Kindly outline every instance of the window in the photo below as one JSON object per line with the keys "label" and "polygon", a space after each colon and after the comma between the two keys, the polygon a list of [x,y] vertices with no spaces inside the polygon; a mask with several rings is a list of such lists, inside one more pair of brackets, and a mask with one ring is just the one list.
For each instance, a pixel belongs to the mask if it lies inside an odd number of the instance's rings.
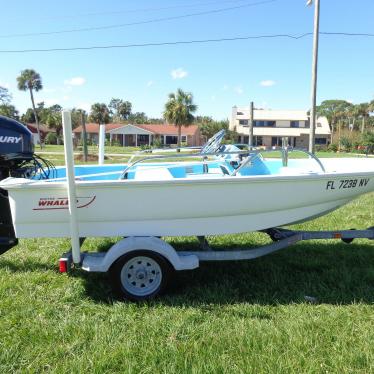
{"label": "window", "polygon": [[315,138],[315,144],[320,145],[326,145],[327,143],[327,139],[325,138]]}
{"label": "window", "polygon": [[168,145],[173,145],[178,143],[178,138],[177,136],[173,136],[167,135],[166,138],[166,140],[165,144]]}
{"label": "window", "polygon": [[275,127],[276,123],[276,121],[260,121],[256,120],[255,122],[254,120],[254,127]]}
{"label": "window", "polygon": [[243,115],[245,113],[241,112],[237,112],[237,115]]}
{"label": "window", "polygon": [[275,127],[276,123],[276,121],[264,121],[266,122],[265,126],[268,127]]}
{"label": "window", "polygon": [[322,127],[322,124],[318,122],[317,125],[317,127]]}
{"label": "window", "polygon": [[181,135],[181,142],[182,142],[186,143],[187,141],[187,136],[185,135]]}
{"label": "window", "polygon": [[248,120],[239,120],[239,125],[246,126],[248,126]]}
{"label": "window", "polygon": [[299,128],[300,126],[300,125],[299,121],[292,121],[290,122],[291,126],[289,127],[294,128]]}
{"label": "window", "polygon": [[255,136],[254,139],[254,146],[262,146],[263,144],[263,137],[261,136]]}

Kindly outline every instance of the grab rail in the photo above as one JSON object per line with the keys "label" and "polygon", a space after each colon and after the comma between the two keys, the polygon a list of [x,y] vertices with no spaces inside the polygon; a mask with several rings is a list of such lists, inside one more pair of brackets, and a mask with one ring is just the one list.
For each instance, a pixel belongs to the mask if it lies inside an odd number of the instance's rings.
{"label": "grab rail", "polygon": [[[149,160],[153,159],[157,159],[180,158],[202,158],[202,161],[206,160],[207,156],[230,155],[230,154],[235,155],[241,154],[243,155],[247,155],[249,151],[245,151],[241,150],[239,151],[229,152],[207,153],[202,154],[200,153],[181,154],[179,153],[171,155],[154,155],[142,158],[133,162],[125,168],[120,177],[120,179],[124,179],[125,174],[132,168],[139,163]],[[135,154],[132,158],[136,157],[136,155]]]}
{"label": "grab rail", "polygon": [[[278,149],[262,150],[251,149],[253,150],[240,150],[236,151],[226,152],[204,153],[205,154],[198,153],[182,154],[178,153],[171,155],[151,155],[142,158],[133,162],[125,168],[125,169],[121,174],[119,179],[125,179],[125,175],[136,165],[145,161],[155,159],[182,158],[202,158],[201,162],[202,161],[206,160],[208,156],[231,155],[246,155],[247,157],[240,163],[239,167],[234,170],[230,175],[234,176],[246,165],[264,153],[268,153],[276,151],[282,152],[284,151],[283,147]],[[299,152],[304,153],[317,162],[323,173],[327,172],[326,171],[322,163],[317,156],[310,152],[303,149],[293,148],[291,147],[286,149],[289,152]],[[137,156],[133,155],[131,159]]]}

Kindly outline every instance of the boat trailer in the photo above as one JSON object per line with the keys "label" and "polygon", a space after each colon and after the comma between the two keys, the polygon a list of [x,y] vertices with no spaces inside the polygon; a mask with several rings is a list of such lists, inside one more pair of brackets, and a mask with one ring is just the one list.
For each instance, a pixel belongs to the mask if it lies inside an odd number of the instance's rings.
{"label": "boat trailer", "polygon": [[[127,237],[114,244],[107,252],[81,253],[81,263],[77,266],[87,272],[109,272],[111,280],[115,290],[122,297],[135,301],[150,299],[165,291],[175,271],[198,269],[200,262],[215,261],[228,261],[251,260],[279,251],[299,242],[307,240],[330,239],[339,239],[348,244],[357,238],[374,240],[374,226],[365,230],[308,231],[299,231],[280,228],[274,228],[262,231],[272,239],[272,243],[256,248],[246,248],[238,250],[229,250],[217,251],[211,248],[207,239],[203,236],[197,237],[201,249],[196,251],[178,251],[165,241],[158,237]],[[60,259],[60,272],[66,273],[74,267],[72,251],[68,251]],[[81,238],[81,244],[85,241]]]}

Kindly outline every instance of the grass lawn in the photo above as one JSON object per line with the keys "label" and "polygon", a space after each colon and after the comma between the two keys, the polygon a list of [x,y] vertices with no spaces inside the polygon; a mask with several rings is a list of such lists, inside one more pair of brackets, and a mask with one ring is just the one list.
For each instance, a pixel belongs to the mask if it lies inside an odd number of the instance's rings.
{"label": "grass lawn", "polygon": [[[204,264],[197,270],[179,274],[167,296],[149,303],[135,304],[117,301],[112,294],[106,275],[92,274],[76,271],[69,276],[58,274],[57,259],[69,246],[68,240],[62,239],[21,240],[18,246],[0,257],[0,373],[35,372],[80,373],[282,373],[374,373],[374,243],[367,240],[357,240],[348,245],[338,241],[305,242],[272,255],[252,261]],[[304,229],[364,228],[374,225],[374,194],[368,194],[341,209],[317,220],[297,226]],[[262,234],[243,234],[209,238],[215,248],[236,248],[262,244],[268,239]],[[85,241],[84,250],[106,249],[114,240],[92,239]],[[196,248],[196,240],[189,238],[166,239],[178,249]],[[316,298],[317,304],[307,303],[305,296]]]}

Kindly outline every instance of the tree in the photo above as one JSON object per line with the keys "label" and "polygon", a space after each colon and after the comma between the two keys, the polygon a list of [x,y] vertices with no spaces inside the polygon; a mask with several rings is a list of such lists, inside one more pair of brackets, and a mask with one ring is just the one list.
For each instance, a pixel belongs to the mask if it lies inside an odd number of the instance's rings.
{"label": "tree", "polygon": [[0,86],[0,104],[9,104],[11,99],[11,96],[8,89],[4,87]]}
{"label": "tree", "polygon": [[43,108],[43,112],[42,117],[43,121],[50,129],[54,129],[56,131],[56,135],[57,143],[59,146],[62,134],[62,119],[61,112],[62,108],[60,105],[56,104],[48,108]]}
{"label": "tree", "polygon": [[176,93],[169,93],[168,100],[165,105],[165,109],[163,114],[168,123],[173,123],[178,129],[178,147],[182,146],[181,145],[181,127],[190,125],[194,120],[193,113],[197,111],[197,106],[193,102],[193,98],[192,94],[188,92],[184,92],[182,89],[178,89]]}
{"label": "tree", "polygon": [[1,115],[18,120],[19,120],[19,113],[18,111],[13,105],[4,103],[0,105],[0,115]]}
{"label": "tree", "polygon": [[24,91],[29,91],[35,118],[36,125],[39,139],[40,146],[42,149],[42,142],[40,130],[38,117],[35,105],[33,91],[37,92],[43,88],[41,76],[35,70],[31,69],[26,69],[21,72],[20,77],[17,77],[18,89]]}
{"label": "tree", "polygon": [[341,117],[346,114],[353,108],[352,104],[344,100],[326,100],[321,103],[321,105],[317,107],[317,111],[318,115],[326,116],[330,124],[336,124]]}
{"label": "tree", "polygon": [[147,115],[143,112],[136,112],[129,115],[128,120],[131,123],[140,124],[144,124],[149,122]]}
{"label": "tree", "polygon": [[102,103],[96,103],[91,106],[90,118],[90,121],[100,124],[106,124],[110,122],[110,112],[106,104]]}
{"label": "tree", "polygon": [[127,101],[124,101],[120,99],[112,98],[109,104],[109,108],[110,108],[115,120],[124,120],[128,119],[129,115],[131,114],[132,106],[131,102]]}
{"label": "tree", "polygon": [[353,106],[352,104],[344,100],[339,100],[335,99],[333,100],[326,100],[322,102],[320,106],[317,106],[317,113],[318,115],[327,117],[330,125],[332,134],[331,135],[331,139],[333,136],[334,130],[339,121],[339,129],[341,124],[340,122],[343,118],[347,117],[349,112]]}
{"label": "tree", "polygon": [[198,125],[201,133],[207,139],[211,138],[212,136],[222,129],[224,129],[228,132],[229,126],[229,121],[227,120],[219,121],[215,121],[211,119],[207,121],[204,117],[203,119],[202,117],[203,121],[198,121]]}
{"label": "tree", "polygon": [[355,106],[355,111],[358,116],[361,117],[362,121],[361,132],[364,133],[365,131],[365,122],[366,118],[369,118],[369,115],[371,111],[371,105],[368,103],[361,103]]}

